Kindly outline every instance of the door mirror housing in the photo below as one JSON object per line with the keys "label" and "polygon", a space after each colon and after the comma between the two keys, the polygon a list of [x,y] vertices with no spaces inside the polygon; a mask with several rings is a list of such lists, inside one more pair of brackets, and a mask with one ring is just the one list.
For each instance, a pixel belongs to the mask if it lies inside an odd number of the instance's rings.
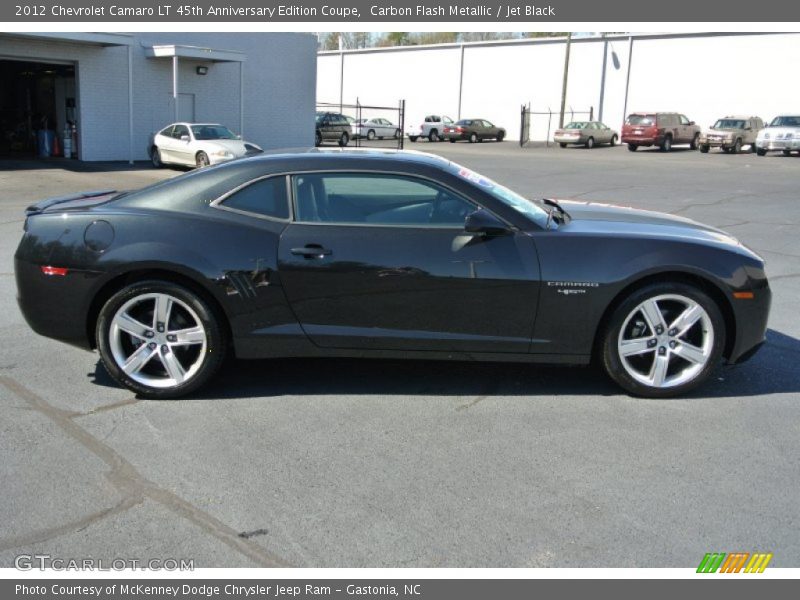
{"label": "door mirror housing", "polygon": [[479,209],[466,216],[464,229],[468,233],[478,235],[485,235],[489,236],[504,235],[510,231],[509,226],[486,209]]}
{"label": "door mirror housing", "polygon": [[186,142],[190,141],[190,137],[188,134],[184,134],[180,136],[180,138],[181,140]]}

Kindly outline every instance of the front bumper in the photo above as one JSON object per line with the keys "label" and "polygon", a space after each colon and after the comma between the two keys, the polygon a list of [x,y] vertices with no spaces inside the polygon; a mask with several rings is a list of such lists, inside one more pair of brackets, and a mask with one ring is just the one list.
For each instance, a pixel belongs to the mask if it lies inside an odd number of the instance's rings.
{"label": "front bumper", "polygon": [[728,364],[736,364],[744,362],[753,356],[765,341],[772,296],[766,278],[760,282],[761,286],[754,290],[754,298],[742,300],[733,299],[733,306],[734,316],[736,323],[735,340],[727,360]]}
{"label": "front bumper", "polygon": [[756,148],[769,151],[796,150],[800,151],[800,139],[781,139],[779,140],[762,140],[756,142]]}

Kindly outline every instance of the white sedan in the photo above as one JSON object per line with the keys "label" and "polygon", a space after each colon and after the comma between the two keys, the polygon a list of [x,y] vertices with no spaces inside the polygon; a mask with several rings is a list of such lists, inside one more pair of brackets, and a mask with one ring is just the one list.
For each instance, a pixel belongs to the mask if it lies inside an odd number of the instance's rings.
{"label": "white sedan", "polygon": [[384,118],[374,118],[370,119],[361,119],[352,125],[354,137],[365,137],[370,140],[377,138],[383,139],[386,138],[398,138],[400,134],[399,128],[389,120]]}
{"label": "white sedan", "polygon": [[171,124],[152,136],[149,152],[153,165],[159,167],[168,164],[191,166],[199,168],[263,152],[260,147],[252,143],[244,141],[223,125],[210,123],[184,123]]}

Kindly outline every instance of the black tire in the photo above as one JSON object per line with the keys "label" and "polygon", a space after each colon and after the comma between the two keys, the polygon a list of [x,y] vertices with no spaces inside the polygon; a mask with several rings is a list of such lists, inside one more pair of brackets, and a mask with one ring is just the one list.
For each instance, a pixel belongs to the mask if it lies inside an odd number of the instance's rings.
{"label": "black tire", "polygon": [[479,141],[479,139],[476,133],[473,132],[469,137],[469,142],[471,143],[475,143]]}
{"label": "black tire", "polygon": [[782,151],[782,155],[785,156],[790,156],[792,151],[785,149],[783,150]]}
{"label": "black tire", "polygon": [[702,144],[699,149],[701,153],[708,153],[710,149],[710,146],[706,144]]}
{"label": "black tire", "polygon": [[668,135],[669,136],[666,136],[663,142],[660,146],[660,150],[663,152],[671,152],[672,148],[672,137]]}
{"label": "black tire", "polygon": [[[227,347],[225,334],[219,319],[209,304],[197,294],[184,287],[171,282],[156,280],[148,280],[131,284],[115,294],[105,303],[100,312],[95,333],[97,346],[103,365],[111,377],[123,386],[146,398],[163,399],[177,398],[188,394],[200,388],[218,371],[225,358]],[[184,303],[192,309],[198,316],[206,337],[206,350],[197,357],[202,362],[191,378],[178,385],[163,388],[146,385],[131,378],[118,364],[113,354],[110,339],[111,323],[118,310],[125,304],[139,296],[153,294],[166,294]]]}
{"label": "black tire", "polygon": [[418,138],[418,136],[409,136],[409,140],[412,142],[417,142]]}
{"label": "black tire", "polygon": [[161,160],[160,151],[155,145],[151,150],[151,161],[154,168],[161,168],[164,166]]}
{"label": "black tire", "polygon": [[638,150],[638,146],[635,144],[630,144],[630,142],[627,146],[627,147],[630,152],[634,152]]}
{"label": "black tire", "polygon": [[376,138],[376,134],[374,130],[370,129],[367,134],[367,139],[370,141],[374,140]]}
{"label": "black tire", "polygon": [[455,143],[456,141],[456,139],[452,138],[450,139],[449,140],[450,143]]}
{"label": "black tire", "polygon": [[738,154],[741,152],[742,146],[742,142],[741,138],[737,138],[733,147],[731,150],[733,154]]}
{"label": "black tire", "polygon": [[[676,282],[667,282],[651,284],[633,291],[616,307],[602,333],[600,352],[603,366],[609,377],[631,395],[652,398],[665,398],[680,395],[703,384],[713,373],[721,362],[726,339],[725,322],[717,303],[702,290],[694,286]],[[685,297],[699,304],[707,313],[713,332],[713,340],[706,363],[690,380],[670,387],[656,387],[647,385],[633,378],[626,369],[619,354],[618,346],[621,330],[627,318],[645,301],[663,295],[675,295]],[[660,350],[654,347],[653,354]]]}
{"label": "black tire", "polygon": [[400,131],[401,130],[397,129],[394,131],[393,138],[395,139],[399,139],[400,135]]}
{"label": "black tire", "polygon": [[617,145],[618,143],[618,137],[615,133],[615,135],[613,135],[610,142],[610,146],[613,147]]}
{"label": "black tire", "polygon": [[207,154],[203,151],[201,151],[196,154],[196,168],[200,169],[206,167],[210,165],[210,161]]}
{"label": "black tire", "polygon": [[559,142],[559,146],[562,148],[566,148],[567,147],[567,143],[562,142],[560,144]]}
{"label": "black tire", "polygon": [[343,132],[338,142],[339,146],[341,147],[345,147],[348,145],[350,138],[347,132]]}
{"label": "black tire", "polygon": [[594,138],[590,136],[585,143],[585,148],[590,149],[594,148],[595,142]]}
{"label": "black tire", "polygon": [[762,157],[767,155],[767,150],[762,148],[758,148],[757,146],[756,151],[757,155]]}
{"label": "black tire", "polygon": [[696,133],[692,140],[690,144],[690,149],[693,150],[697,150],[699,145],[700,134]]}
{"label": "black tire", "polygon": [[315,134],[315,146],[318,147],[322,144],[322,136],[320,131],[316,131]]}
{"label": "black tire", "polygon": [[499,142],[503,142],[505,135],[505,131],[503,131],[501,130],[498,134],[496,138],[496,141]]}
{"label": "black tire", "polygon": [[428,141],[431,142],[437,142],[440,140],[437,129],[432,129],[429,133],[428,137]]}

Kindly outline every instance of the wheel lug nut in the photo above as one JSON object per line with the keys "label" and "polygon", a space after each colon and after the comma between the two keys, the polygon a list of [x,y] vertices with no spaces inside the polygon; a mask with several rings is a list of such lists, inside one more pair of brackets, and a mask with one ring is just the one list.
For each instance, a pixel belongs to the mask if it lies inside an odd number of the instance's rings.
{"label": "wheel lug nut", "polygon": [[164,332],[164,330],[165,328],[163,323],[159,322],[157,325],[157,329],[159,333]]}
{"label": "wheel lug nut", "polygon": [[674,341],[670,341],[669,344],[670,348],[675,349],[677,345],[677,343],[673,340]]}
{"label": "wheel lug nut", "polygon": [[658,354],[662,356],[666,354],[666,347],[662,346],[658,348]]}
{"label": "wheel lug nut", "polygon": [[154,337],[154,332],[149,330],[145,332],[145,336],[146,338],[150,338]]}
{"label": "wheel lug nut", "polygon": [[161,346],[161,352],[165,354],[169,352],[169,347],[165,344]]}
{"label": "wheel lug nut", "polygon": [[656,333],[657,335],[661,335],[665,329],[660,325],[656,327]]}
{"label": "wheel lug nut", "polygon": [[153,342],[152,342],[148,344],[148,348],[151,350],[155,350],[157,346],[157,344]]}
{"label": "wheel lug nut", "polygon": [[677,329],[673,328],[668,331],[668,334],[673,337],[677,334]]}
{"label": "wheel lug nut", "polygon": [[652,339],[648,341],[648,347],[654,347],[657,343],[658,342],[654,339]]}
{"label": "wheel lug nut", "polygon": [[175,335],[169,334],[171,335],[167,335],[167,341],[171,342],[175,342],[177,341],[177,337]]}

